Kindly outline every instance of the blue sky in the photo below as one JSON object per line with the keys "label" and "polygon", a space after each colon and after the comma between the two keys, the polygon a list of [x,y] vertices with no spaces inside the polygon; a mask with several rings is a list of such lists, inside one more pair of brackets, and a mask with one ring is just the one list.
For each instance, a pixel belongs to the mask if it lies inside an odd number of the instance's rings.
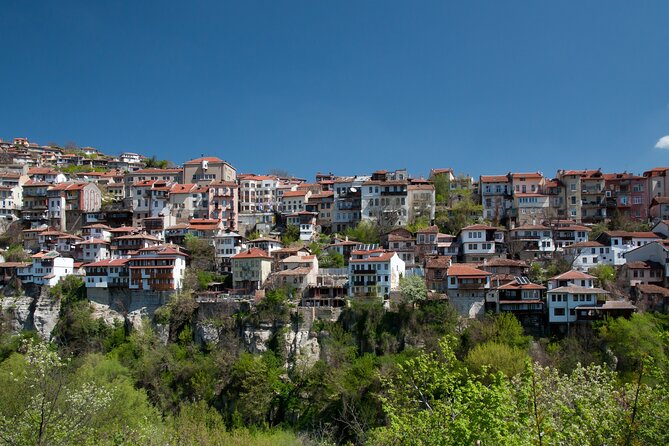
{"label": "blue sky", "polygon": [[431,167],[453,167],[456,171],[475,175],[538,170],[553,176],[557,168],[595,168],[639,172],[657,165],[669,165],[669,150],[654,148],[659,139],[669,134],[669,1],[585,1],[404,1],[113,1],[0,1],[0,15],[4,24],[0,44],[3,66],[0,72],[0,138],[26,136],[39,143],[72,141],[113,153],[129,150],[181,162],[204,153],[229,160],[241,172],[263,172],[277,167],[310,179],[318,169],[342,175],[406,167],[414,176],[426,175]]}

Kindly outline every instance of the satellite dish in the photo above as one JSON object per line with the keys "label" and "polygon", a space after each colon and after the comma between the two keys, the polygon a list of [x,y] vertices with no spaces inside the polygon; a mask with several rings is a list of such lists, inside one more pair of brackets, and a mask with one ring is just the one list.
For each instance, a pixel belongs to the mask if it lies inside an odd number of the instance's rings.
{"label": "satellite dish", "polygon": [[351,193],[354,193],[358,190],[354,187],[351,187],[350,190]]}

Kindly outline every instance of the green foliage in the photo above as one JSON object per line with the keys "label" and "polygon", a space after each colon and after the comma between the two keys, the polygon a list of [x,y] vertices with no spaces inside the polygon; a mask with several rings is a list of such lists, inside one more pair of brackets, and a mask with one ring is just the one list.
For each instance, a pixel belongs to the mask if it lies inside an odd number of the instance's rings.
{"label": "green foliage", "polygon": [[399,288],[400,294],[401,292],[403,302],[410,303],[427,299],[427,289],[424,277],[413,275],[400,278]]}
{"label": "green foliage", "polygon": [[281,237],[281,241],[284,246],[288,246],[296,242],[300,239],[300,228],[296,225],[289,224],[286,228]]}
{"label": "green foliage", "polygon": [[450,180],[448,175],[444,174],[438,174],[432,177],[432,182],[435,188],[435,200],[437,204],[447,206],[450,200]]}
{"label": "green foliage", "polygon": [[350,239],[358,241],[365,244],[376,244],[380,243],[380,234],[378,226],[371,222],[366,220],[363,220],[358,223],[355,228],[347,228],[344,234],[350,238]]}
{"label": "green foliage", "polygon": [[319,268],[344,268],[345,262],[343,255],[336,251],[324,251],[318,256],[319,262]]}
{"label": "green foliage", "polygon": [[611,265],[601,264],[589,269],[588,273],[594,276],[598,279],[601,286],[606,287],[614,283],[616,279],[616,272],[615,268]]}
{"label": "green foliage", "polygon": [[598,238],[602,233],[609,230],[608,226],[605,222],[601,222],[596,224],[591,227],[591,231],[589,234],[589,240],[594,240]]}
{"label": "green foliage", "polygon": [[485,374],[486,371],[495,372],[501,372],[510,377],[517,375],[523,371],[525,361],[528,357],[524,350],[494,341],[476,345],[467,355],[464,361],[470,371],[478,375]]}
{"label": "green foliage", "polygon": [[471,321],[462,337],[463,347],[467,350],[471,349],[480,344],[489,342],[493,342],[525,350],[529,345],[531,337],[525,335],[522,326],[513,314],[509,313],[501,313],[496,315],[490,314],[486,315],[482,320],[477,320]]}
{"label": "green foliage", "polygon": [[24,249],[22,244],[13,244],[5,251],[3,255],[6,262],[30,262],[30,256]]}
{"label": "green foliage", "polygon": [[148,168],[157,168],[164,169],[168,167],[169,165],[169,161],[167,160],[160,160],[154,155],[151,156],[151,157],[144,160],[145,167]]}
{"label": "green foliage", "polygon": [[77,174],[85,172],[105,172],[108,170],[103,167],[92,167],[89,165],[72,165],[68,166],[57,167],[63,173],[69,175]]}
{"label": "green foliage", "polygon": [[407,227],[408,230],[414,233],[422,229],[424,229],[430,226],[430,221],[428,216],[419,216],[413,221],[415,222],[410,223]]}
{"label": "green foliage", "polygon": [[614,363],[617,369],[624,373],[629,373],[638,369],[644,358],[652,357],[659,364],[664,364],[666,360],[667,338],[666,333],[661,330],[655,317],[648,313],[640,314],[635,312],[630,319],[620,318],[606,320],[600,328],[599,334],[615,356]]}

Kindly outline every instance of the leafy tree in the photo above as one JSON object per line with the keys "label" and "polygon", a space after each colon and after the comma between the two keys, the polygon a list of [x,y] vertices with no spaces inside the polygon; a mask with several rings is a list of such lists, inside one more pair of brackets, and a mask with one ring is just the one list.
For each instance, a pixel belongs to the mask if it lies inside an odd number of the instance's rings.
{"label": "leafy tree", "polygon": [[148,168],[157,168],[164,169],[168,167],[169,165],[169,161],[167,160],[160,160],[154,155],[151,156],[151,157],[144,160],[145,167]]}
{"label": "leafy tree", "polygon": [[6,262],[30,262],[30,256],[25,250],[21,244],[13,244],[3,253]]}
{"label": "leafy tree", "polygon": [[438,205],[448,206],[450,199],[450,183],[449,176],[445,174],[438,174],[432,177],[432,182],[435,188],[435,200]]}
{"label": "leafy tree", "polygon": [[654,316],[649,313],[634,313],[630,319],[618,318],[606,320],[599,330],[599,334],[611,350],[614,356],[613,361],[617,369],[624,373],[629,373],[638,369],[645,357],[653,358],[659,364],[664,364],[666,360],[666,335],[660,329]]}
{"label": "leafy tree", "polygon": [[407,303],[412,303],[421,300],[427,299],[427,289],[425,281],[423,277],[413,275],[400,278],[399,288],[403,301]]}
{"label": "leafy tree", "polygon": [[589,234],[589,240],[594,240],[598,238],[602,233],[609,230],[608,226],[605,222],[601,222],[596,224],[591,227],[591,231]]}
{"label": "leafy tree", "polygon": [[588,273],[594,276],[598,279],[601,286],[606,287],[614,283],[616,279],[616,272],[615,268],[611,265],[601,264],[589,269]]}
{"label": "leafy tree", "polygon": [[414,233],[422,229],[424,229],[430,226],[430,221],[428,216],[420,216],[415,219],[415,221],[408,225],[407,228],[410,231]]}
{"label": "leafy tree", "polygon": [[289,224],[286,228],[281,238],[281,241],[284,246],[288,246],[297,241],[300,240],[300,228],[296,225]]}
{"label": "leafy tree", "polygon": [[25,356],[16,354],[2,364],[0,371],[0,380],[4,388],[0,410],[0,438],[8,444],[83,444],[95,435],[92,419],[109,408],[113,398],[108,390],[89,382],[79,385],[68,383],[67,363],[44,343],[27,344]]}
{"label": "leafy tree", "polygon": [[378,227],[373,223],[367,220],[363,220],[358,223],[355,228],[347,228],[345,233],[348,237],[361,243],[368,244],[374,244],[380,242],[380,233]]}
{"label": "leafy tree", "polygon": [[467,355],[464,362],[471,371],[477,374],[483,374],[486,369],[492,372],[502,372],[507,376],[511,377],[523,372],[524,368],[524,364],[527,357],[526,352],[521,349],[497,342],[493,341],[476,345]]}
{"label": "leafy tree", "polygon": [[343,268],[345,264],[344,258],[342,254],[336,251],[325,251],[318,257],[319,261],[319,267],[324,268]]}

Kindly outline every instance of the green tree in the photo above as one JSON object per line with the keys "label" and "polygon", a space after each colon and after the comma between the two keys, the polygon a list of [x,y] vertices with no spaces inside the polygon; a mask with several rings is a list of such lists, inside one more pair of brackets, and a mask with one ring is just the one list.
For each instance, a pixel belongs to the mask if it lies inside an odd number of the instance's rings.
{"label": "green tree", "polygon": [[286,228],[281,237],[281,241],[284,246],[288,246],[300,240],[300,228],[296,225],[289,224]]}
{"label": "green tree", "polygon": [[160,160],[154,155],[153,155],[149,158],[145,158],[144,163],[146,168],[157,168],[164,169],[168,167],[169,165],[169,161],[167,160]]}
{"label": "green tree", "polygon": [[601,264],[589,269],[588,273],[596,277],[599,281],[602,287],[607,287],[611,285],[615,282],[616,278],[616,272],[615,268],[611,265]]}
{"label": "green tree", "polygon": [[323,251],[319,257],[319,267],[324,268],[343,268],[345,263],[343,255],[336,251]]}
{"label": "green tree", "polygon": [[502,372],[507,376],[511,377],[523,372],[525,361],[528,357],[525,351],[516,347],[512,347],[502,343],[492,341],[476,345],[467,355],[464,361],[468,368],[473,372],[477,374],[483,374],[487,369],[491,372]]}
{"label": "green tree", "polygon": [[345,233],[348,237],[361,243],[368,244],[374,244],[380,242],[380,235],[378,226],[371,222],[366,220],[363,220],[358,223],[355,228],[347,228]]}
{"label": "green tree", "polygon": [[658,326],[656,318],[651,313],[634,313],[630,319],[618,318],[606,320],[599,330],[599,334],[610,349],[614,357],[613,361],[617,369],[623,373],[629,373],[638,370],[644,358],[651,357],[658,364],[666,364],[666,333]]}
{"label": "green tree", "polygon": [[93,418],[110,407],[112,396],[108,390],[88,381],[80,385],[68,382],[67,363],[44,343],[27,344],[25,356],[15,354],[2,364],[0,371],[0,380],[5,388],[0,406],[0,438],[8,444],[33,444],[37,445],[60,444],[84,444],[95,435]]}
{"label": "green tree", "polygon": [[21,244],[12,244],[3,254],[6,262],[30,262],[30,256],[25,250]]}
{"label": "green tree", "polygon": [[414,302],[427,299],[427,289],[425,281],[423,277],[413,275],[400,278],[399,288],[403,301],[407,303],[414,303]]}

